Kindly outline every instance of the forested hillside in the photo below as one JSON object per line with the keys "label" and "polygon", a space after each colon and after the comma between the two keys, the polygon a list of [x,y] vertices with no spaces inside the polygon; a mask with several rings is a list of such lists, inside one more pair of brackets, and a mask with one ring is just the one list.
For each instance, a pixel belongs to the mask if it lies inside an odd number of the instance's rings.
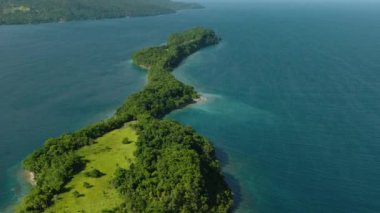
{"label": "forested hillside", "polygon": [[[88,176],[95,176],[100,179],[112,176],[111,185],[107,186],[109,190],[117,191],[120,196],[108,198],[114,200],[121,197],[121,204],[116,206],[104,206],[96,211],[110,212],[228,212],[232,205],[232,193],[225,181],[215,154],[215,149],[209,141],[195,132],[191,127],[186,127],[174,121],[167,120],[161,118],[170,112],[193,102],[198,96],[193,87],[184,84],[176,79],[170,72],[176,67],[188,56],[202,48],[219,43],[220,39],[212,30],[201,28],[196,28],[170,36],[167,44],[162,46],[144,49],[133,55],[133,62],[145,68],[148,74],[148,81],[143,90],[129,97],[126,101],[117,111],[113,117],[70,134],[66,134],[58,138],[47,140],[44,146],[33,153],[24,161],[24,168],[34,173],[37,184],[22,201],[18,208],[18,212],[53,212],[58,206],[64,206],[66,212],[78,212],[72,208],[79,208],[83,212],[90,212],[84,205],[85,200],[96,193],[90,192],[89,188],[97,189],[99,193],[107,193],[98,185],[101,181],[89,183]],[[103,156],[97,151],[95,153],[88,150],[96,150],[93,146],[100,146],[110,132],[132,124],[133,131],[138,135],[137,140],[132,139],[115,141],[111,139],[106,141],[106,151],[116,150],[110,144],[129,144],[136,145],[136,150],[132,156],[126,152],[124,156],[116,159],[118,165],[129,163],[129,167],[118,166],[114,173],[103,173],[92,169],[88,164],[97,165],[89,160],[91,155]],[[104,154],[103,161],[108,162],[109,155]],[[96,169],[107,170],[103,165],[98,165]],[[83,182],[83,187],[73,183]],[[82,150],[87,147],[87,151]],[[72,204],[73,199],[76,203]]]}
{"label": "forested hillside", "polygon": [[177,10],[201,8],[199,4],[191,3],[176,2],[169,0],[87,0],[0,0],[0,24],[22,24],[33,23],[56,22],[93,19],[113,18],[131,16],[147,16],[172,13],[176,12]]}

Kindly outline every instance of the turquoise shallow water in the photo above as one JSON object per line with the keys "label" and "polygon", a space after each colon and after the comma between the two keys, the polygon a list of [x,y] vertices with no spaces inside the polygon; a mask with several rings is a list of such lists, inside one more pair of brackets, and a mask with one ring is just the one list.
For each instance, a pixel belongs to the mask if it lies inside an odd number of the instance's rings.
{"label": "turquoise shallow water", "polygon": [[0,27],[0,109],[3,113],[0,117],[0,169],[7,172],[0,173],[0,206],[4,207],[18,199],[23,188],[17,180],[18,164],[25,155],[41,145],[45,138],[55,136],[67,131],[71,131],[107,116],[129,95],[143,86],[146,76],[129,63],[131,52],[142,47],[162,43],[169,33],[200,25],[213,28],[223,39],[222,43],[197,53],[184,62],[174,73],[180,80],[195,86],[208,100],[175,112],[168,116],[192,127],[212,140],[216,146],[228,181],[236,195],[236,212],[380,212],[380,206],[380,104],[380,7],[376,4],[270,4],[247,4],[208,4],[205,10],[187,11],[172,15],[144,18],[20,26]]}
{"label": "turquoise shallow water", "polygon": [[234,188],[238,202],[238,212],[380,212],[380,110],[380,15],[373,10],[360,5],[355,8],[347,5],[288,5],[276,6],[261,5],[255,8],[247,6],[245,10],[239,10],[239,18],[233,13],[216,23],[224,39],[221,45],[207,50],[192,57],[174,73],[178,78],[197,87],[209,101],[174,113],[170,117],[192,126],[215,142],[222,160],[227,177]]}

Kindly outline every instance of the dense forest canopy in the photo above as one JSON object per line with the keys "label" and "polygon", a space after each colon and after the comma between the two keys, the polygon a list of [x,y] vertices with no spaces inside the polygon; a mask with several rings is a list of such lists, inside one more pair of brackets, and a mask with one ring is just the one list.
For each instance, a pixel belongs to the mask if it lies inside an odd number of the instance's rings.
{"label": "dense forest canopy", "polygon": [[112,18],[131,16],[147,16],[171,13],[184,9],[192,9],[201,8],[200,4],[179,2],[168,0],[0,0],[0,24],[21,24],[32,23],[55,22],[77,20]]}
{"label": "dense forest canopy", "polygon": [[[228,212],[232,205],[232,194],[221,173],[219,163],[216,159],[214,147],[207,139],[197,134],[192,128],[183,126],[177,122],[160,119],[165,115],[170,112],[193,102],[198,95],[193,88],[184,84],[173,77],[170,72],[185,58],[200,49],[218,43],[221,39],[211,30],[200,28],[196,28],[170,36],[166,45],[141,50],[133,55],[133,61],[138,65],[145,68],[148,73],[148,82],[143,90],[129,97],[112,118],[97,123],[73,133],[67,134],[57,138],[47,140],[44,146],[31,154],[24,162],[24,168],[35,173],[37,184],[18,207],[18,212],[41,212],[54,205],[54,199],[61,193],[68,190],[65,186],[73,177],[84,169],[87,162],[78,156],[77,151],[85,146],[91,146],[96,139],[113,130],[121,128],[126,122],[135,121],[135,129],[138,135],[136,152],[134,154],[136,158],[129,168],[120,168],[115,171],[112,185],[119,193],[123,200],[123,204],[113,209],[98,209],[104,212]],[[73,196],[86,196],[75,192]]]}
{"label": "dense forest canopy", "polygon": [[138,148],[135,154],[138,161],[129,169],[120,169],[116,171],[114,184],[120,192],[128,201],[116,210],[123,212],[203,212],[207,213],[212,212],[228,212],[232,204],[231,193],[223,179],[220,171],[219,164],[215,156],[215,151],[212,145],[207,140],[196,133],[192,128],[183,126],[175,122],[166,120],[141,120],[137,127],[139,133]]}

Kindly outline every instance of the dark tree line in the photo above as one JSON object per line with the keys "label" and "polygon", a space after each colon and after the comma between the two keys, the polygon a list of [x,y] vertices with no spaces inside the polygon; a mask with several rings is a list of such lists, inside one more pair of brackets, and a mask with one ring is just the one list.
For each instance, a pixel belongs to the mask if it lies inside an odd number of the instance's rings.
{"label": "dark tree line", "polygon": [[192,3],[174,2],[170,0],[86,0],[0,0],[0,24],[19,24],[36,23],[53,22],[79,20],[93,19],[114,18],[130,16],[147,16],[171,13],[178,11],[176,10],[199,8],[202,6]]}
{"label": "dark tree line", "polygon": [[152,119],[154,120],[141,120],[138,125],[138,148],[135,154],[136,160],[130,169],[118,169],[115,176],[114,184],[126,200],[125,204],[115,210],[115,212],[209,212],[227,212],[232,205],[231,192],[226,184],[220,171],[219,164],[215,157],[215,151],[213,147],[205,138],[198,135],[191,128],[183,126],[173,121]]}

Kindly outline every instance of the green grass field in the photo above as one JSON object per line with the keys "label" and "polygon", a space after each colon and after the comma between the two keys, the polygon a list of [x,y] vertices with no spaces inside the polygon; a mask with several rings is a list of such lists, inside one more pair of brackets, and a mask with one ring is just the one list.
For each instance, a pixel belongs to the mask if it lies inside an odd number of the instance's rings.
{"label": "green grass field", "polygon": [[[133,153],[136,148],[136,144],[137,136],[135,131],[130,127],[131,123],[129,123],[122,128],[113,131],[97,139],[95,144],[84,147],[77,151],[80,156],[82,156],[89,161],[86,165],[85,170],[75,176],[66,186],[68,191],[61,194],[55,199],[55,204],[49,208],[46,212],[88,212],[93,213],[100,212],[104,209],[111,209],[121,204],[123,201],[116,190],[111,186],[110,182],[116,169],[120,167],[127,169],[134,158]],[[99,178],[86,177],[85,172],[96,169],[105,174],[105,175]],[[129,144],[123,144],[122,141],[127,138],[132,142]],[[83,187],[84,182],[91,184],[90,188]],[[79,198],[73,195],[74,190],[80,193]]]}

